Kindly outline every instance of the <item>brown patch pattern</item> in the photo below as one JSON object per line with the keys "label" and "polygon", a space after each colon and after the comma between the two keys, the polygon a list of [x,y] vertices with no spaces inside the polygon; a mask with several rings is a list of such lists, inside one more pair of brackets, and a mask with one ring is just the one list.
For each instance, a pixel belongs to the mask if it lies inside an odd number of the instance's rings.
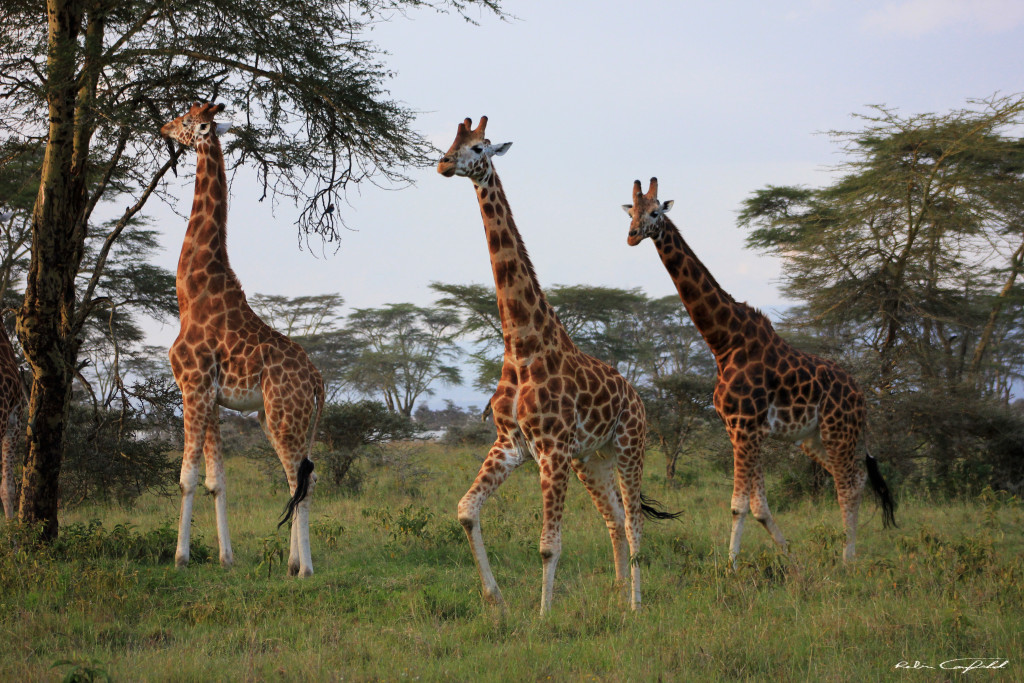
{"label": "brown patch pattern", "polygon": [[[292,495],[297,490],[299,465],[308,458],[325,395],[322,377],[299,345],[266,325],[248,305],[240,284],[229,264],[226,243],[227,185],[222,153],[212,117],[223,108],[208,104],[193,106],[188,113],[164,126],[161,133],[196,148],[198,157],[193,208],[176,271],[181,330],[169,353],[173,373],[182,393],[185,430],[185,444],[180,482],[183,498],[176,563],[181,567],[188,562],[188,541],[192,499],[198,480],[200,456],[205,458],[206,486],[215,497],[221,563],[229,566],[233,561],[227,529],[225,484],[219,427],[219,405],[246,411],[257,410],[262,427],[281,460]],[[293,521],[288,569],[290,574],[312,575],[308,541],[309,493]]]}
{"label": "brown patch pattern", "polygon": [[865,421],[865,398],[851,375],[833,362],[795,348],[778,336],[766,316],[725,293],[664,213],[668,208],[657,199],[657,180],[653,178],[648,192],[644,195],[639,181],[634,182],[629,239],[631,246],[651,237],[683,303],[716,358],[718,379],[713,395],[715,408],[726,426],[734,451],[734,482],[732,500],[733,527],[729,552],[735,568],[745,515],[750,510],[783,549],[787,545],[770,512],[766,498],[761,453],[762,441],[771,434],[792,440],[834,477],[847,539],[843,560],[854,558],[856,520],[867,473],[854,452]]}
{"label": "brown patch pattern", "polygon": [[468,492],[460,500],[457,517],[465,528],[483,585],[484,599],[501,605],[501,595],[492,574],[480,530],[480,509],[486,500],[515,468],[531,457],[538,463],[542,496],[542,527],[539,546],[543,564],[542,613],[550,609],[555,571],[561,549],[561,527],[565,495],[571,472],[585,485],[608,528],[612,543],[617,581],[624,585],[629,574],[628,594],[632,608],[640,605],[639,570],[628,559],[639,551],[643,520],[640,490],[646,434],[645,408],[635,390],[614,368],[580,351],[571,341],[541,289],[491,159],[491,144],[484,136],[486,116],[474,131],[469,119],[459,125],[456,140],[437,168],[442,175],[470,177],[476,189],[492,265],[505,349],[501,378],[490,403],[498,435]]}

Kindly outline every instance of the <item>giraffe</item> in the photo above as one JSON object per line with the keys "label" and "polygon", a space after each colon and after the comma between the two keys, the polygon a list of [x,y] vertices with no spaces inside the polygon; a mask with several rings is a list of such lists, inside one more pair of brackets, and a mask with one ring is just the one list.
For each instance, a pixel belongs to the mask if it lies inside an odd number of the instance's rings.
{"label": "giraffe", "polygon": [[638,609],[641,603],[639,567],[629,559],[639,553],[644,515],[664,518],[677,516],[658,510],[640,492],[645,449],[646,423],[644,407],[634,388],[613,368],[579,350],[570,339],[540,287],[491,158],[505,153],[512,143],[493,145],[484,137],[488,117],[482,117],[474,130],[470,118],[458,125],[455,140],[437,167],[444,177],[467,176],[474,184],[481,211],[495,284],[504,345],[503,367],[497,389],[489,403],[498,435],[472,485],[458,504],[458,519],[465,529],[482,583],[484,601],[503,607],[504,602],[490,567],[480,528],[480,507],[514,469],[531,457],[538,463],[543,503],[540,542],[542,569],[541,615],[551,611],[555,573],[561,550],[561,522],[570,469],[581,480],[606,523],[612,543],[616,582],[626,590],[631,608]]}
{"label": "giraffe", "polygon": [[787,544],[767,505],[761,448],[764,438],[774,435],[793,441],[833,476],[846,535],[843,558],[846,563],[854,559],[857,515],[866,477],[883,504],[883,527],[895,526],[893,501],[874,458],[868,453],[863,470],[854,452],[865,421],[865,398],[854,379],[838,364],[792,347],[778,335],[765,315],[726,293],[688,245],[666,214],[674,201],[659,202],[657,179],[652,178],[646,195],[639,180],[633,184],[633,204],[622,206],[631,217],[627,243],[632,247],[651,237],[684,305],[716,359],[717,381],[713,396],[715,409],[725,424],[733,448],[734,466],[730,560],[735,571],[745,517],[750,510],[784,552]]}
{"label": "giraffe", "polygon": [[0,322],[0,442],[2,442],[2,480],[0,480],[0,498],[6,519],[14,519],[16,512],[16,484],[14,473],[17,446],[22,426],[22,421],[26,407],[26,398],[18,364],[11,342],[4,325]]}
{"label": "giraffe", "polygon": [[227,518],[226,488],[218,420],[219,406],[245,411],[257,410],[260,424],[282,462],[292,495],[279,526],[291,520],[288,575],[310,576],[313,572],[309,543],[309,511],[316,478],[309,455],[324,402],[324,385],[321,376],[300,346],[264,323],[250,308],[237,277],[229,265],[226,244],[227,189],[224,161],[218,135],[227,128],[214,122],[214,116],[224,109],[224,105],[194,103],[188,112],[161,127],[161,134],[197,151],[197,164],[194,201],[178,265],[177,284],[181,330],[169,353],[173,373],[182,393],[185,431],[185,443],[180,481],[182,500],[175,561],[179,568],[188,564],[193,497],[198,480],[200,455],[205,456],[205,486],[214,495],[220,563],[227,568],[233,561]]}

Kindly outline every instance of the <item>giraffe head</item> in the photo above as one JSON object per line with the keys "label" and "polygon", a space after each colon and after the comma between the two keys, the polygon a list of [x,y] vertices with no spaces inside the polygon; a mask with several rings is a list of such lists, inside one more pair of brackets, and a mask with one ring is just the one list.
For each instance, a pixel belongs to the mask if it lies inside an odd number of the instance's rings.
{"label": "giraffe head", "polygon": [[186,146],[195,148],[201,142],[226,132],[230,124],[218,124],[214,122],[214,116],[224,110],[225,105],[209,103],[201,104],[196,101],[186,113],[161,127],[161,135],[173,139]]}
{"label": "giraffe head", "polygon": [[660,234],[664,226],[664,215],[674,204],[673,200],[660,202],[657,197],[657,178],[651,178],[649,189],[647,193],[643,195],[641,181],[635,180],[633,190],[633,203],[624,205],[623,208],[631,218],[630,226],[627,241],[630,246],[634,246],[640,243],[645,237],[655,237]]}
{"label": "giraffe head", "polygon": [[476,180],[485,178],[491,169],[491,156],[504,154],[513,143],[508,142],[493,146],[484,136],[487,120],[487,116],[482,116],[476,129],[472,129],[472,121],[468,118],[458,125],[456,136],[449,150],[441,159],[438,165],[438,172],[447,177],[455,175],[464,176]]}

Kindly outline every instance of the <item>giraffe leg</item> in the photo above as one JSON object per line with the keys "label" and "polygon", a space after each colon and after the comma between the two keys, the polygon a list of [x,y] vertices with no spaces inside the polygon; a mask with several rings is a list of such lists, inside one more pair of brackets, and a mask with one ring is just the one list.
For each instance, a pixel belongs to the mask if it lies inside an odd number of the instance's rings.
{"label": "giraffe leg", "polygon": [[732,568],[735,572],[738,566],[738,558],[745,519],[750,509],[750,485],[752,470],[759,460],[760,448],[760,439],[752,438],[740,433],[730,433],[734,452],[734,484],[731,502],[732,522],[729,557]]}
{"label": "giraffe leg", "polygon": [[176,567],[181,568],[187,566],[190,555],[190,543],[192,515],[194,495],[199,477],[199,465],[203,450],[203,443],[210,414],[214,407],[213,398],[211,392],[192,392],[186,388],[182,390],[183,398],[184,428],[184,445],[182,467],[179,481],[182,497],[175,562]]}
{"label": "giraffe leg", "polygon": [[303,577],[313,576],[313,569],[311,556],[309,523],[311,508],[311,501],[317,478],[316,473],[310,473],[310,479],[306,495],[298,505],[292,523],[288,570],[289,575]]}
{"label": "giraffe leg", "polygon": [[207,424],[204,442],[205,486],[214,498],[219,549],[219,558],[221,566],[226,568],[233,565],[233,555],[228,524],[227,511],[226,485],[221,444],[221,439],[216,406]]}
{"label": "giraffe leg", "polygon": [[16,484],[14,474],[15,460],[20,427],[20,406],[15,406],[6,419],[6,429],[2,438],[2,481],[0,481],[0,496],[6,518],[13,519],[16,514]]}
{"label": "giraffe leg", "polygon": [[554,580],[561,549],[561,523],[564,511],[564,502],[568,481],[568,458],[557,451],[539,459],[542,496],[542,529],[540,539],[540,553],[542,560],[542,573],[543,579],[540,611],[543,616],[550,612],[553,596]]}
{"label": "giraffe leg", "polygon": [[618,467],[621,493],[625,517],[625,528],[630,554],[630,606],[634,611],[639,609],[641,604],[640,568],[638,562],[632,561],[639,558],[644,520],[640,486],[642,477],[643,459],[642,454],[620,459]]}
{"label": "giraffe leg", "polygon": [[[267,406],[269,410],[259,412],[261,425],[278,455],[288,479],[290,496],[294,496],[299,484],[299,471],[308,454],[307,432],[314,408],[312,402],[290,412],[272,404]],[[312,497],[317,477],[314,472],[310,472],[308,487],[305,495],[295,508],[289,532],[289,542],[288,575],[293,576],[308,577],[313,575],[309,535],[309,521]],[[298,396],[290,400],[282,403],[294,405],[302,400]],[[269,387],[264,387],[264,395],[270,394]]]}
{"label": "giraffe leg", "polygon": [[784,554],[788,554],[788,547],[784,537],[770,512],[766,496],[764,467],[759,460],[751,469],[749,480],[750,492],[750,503],[751,511],[755,519],[763,525]]}
{"label": "giraffe leg", "polygon": [[856,460],[854,447],[852,445],[846,448],[837,448],[833,460],[835,464],[834,476],[839,504],[846,536],[846,542],[843,554],[844,563],[852,562],[855,558],[855,546],[858,514],[867,475]]}
{"label": "giraffe leg", "polygon": [[604,518],[612,543],[616,585],[626,589],[626,575],[629,568],[629,555],[625,529],[625,513],[620,494],[616,487],[615,474],[615,460],[611,457],[606,457],[601,454],[597,454],[585,462],[575,459],[571,461],[574,471],[589,493],[596,507]]}
{"label": "giraffe leg", "polygon": [[511,472],[523,462],[522,458],[509,440],[499,437],[492,446],[473,483],[458,505],[458,520],[465,530],[481,581],[484,601],[496,605],[503,606],[504,602],[492,572],[482,537],[480,525],[480,513],[483,503],[503,482]]}

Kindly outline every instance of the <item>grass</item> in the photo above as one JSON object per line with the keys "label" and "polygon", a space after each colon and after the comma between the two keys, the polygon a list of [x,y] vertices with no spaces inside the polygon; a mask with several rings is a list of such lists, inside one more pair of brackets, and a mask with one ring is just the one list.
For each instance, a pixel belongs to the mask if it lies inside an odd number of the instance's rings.
{"label": "grass", "polygon": [[[1020,680],[1024,675],[1024,535],[1020,502],[990,493],[977,500],[934,503],[904,492],[896,530],[882,531],[880,513],[870,500],[862,509],[857,563],[848,569],[839,562],[843,540],[834,500],[798,501],[776,516],[793,552],[781,558],[757,523],[748,524],[739,572],[727,571],[730,477],[719,468],[692,462],[683,473],[686,487],[670,488],[656,476],[661,458],[651,455],[644,490],[672,510],[685,510],[685,522],[647,523],[642,556],[644,610],[631,614],[613,581],[608,533],[581,486],[570,486],[553,612],[547,619],[540,616],[539,489],[533,464],[524,465],[483,508],[483,533],[509,611],[503,615],[481,604],[478,578],[454,508],[479,466],[477,451],[426,445],[404,451],[418,466],[373,469],[361,494],[347,497],[320,487],[314,498],[312,538],[315,576],[305,581],[285,577],[286,535],[274,527],[286,497],[283,481],[270,482],[250,459],[228,458],[229,514],[237,566],[227,571],[218,566],[211,500],[197,499],[193,563],[183,572],[172,568],[178,499],[146,496],[132,510],[98,507],[77,510],[63,519],[63,540],[48,552],[26,552],[11,529],[0,549],[0,680],[526,680],[551,681],[724,680]],[[956,657],[1009,657],[1005,668],[969,672],[895,669],[899,661],[934,666]]]}

